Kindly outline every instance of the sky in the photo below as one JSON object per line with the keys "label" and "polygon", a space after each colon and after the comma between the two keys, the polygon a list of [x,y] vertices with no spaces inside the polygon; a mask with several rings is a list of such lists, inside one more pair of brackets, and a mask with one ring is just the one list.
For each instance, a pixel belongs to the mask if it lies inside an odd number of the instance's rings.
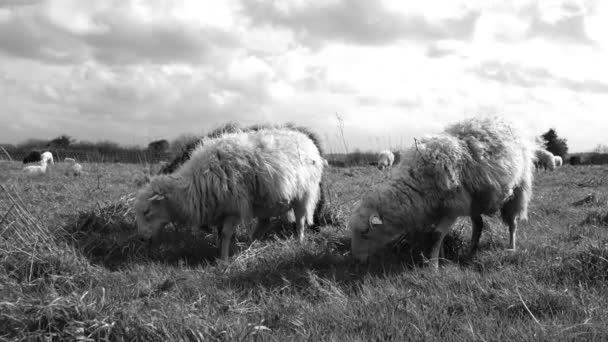
{"label": "sky", "polygon": [[446,125],[473,116],[502,116],[513,122],[532,138],[552,128],[568,142],[571,152],[589,151],[599,144],[608,144],[608,48],[608,1],[514,1],[299,0],[115,0],[93,1],[71,0],[0,0],[0,143],[18,143],[30,138],[50,139],[63,134],[85,141],[111,140],[126,145],[144,145],[156,139],[172,139],[184,133],[201,134],[229,120],[244,124],[293,122],[318,131],[329,152],[409,147],[415,138],[439,132]]}

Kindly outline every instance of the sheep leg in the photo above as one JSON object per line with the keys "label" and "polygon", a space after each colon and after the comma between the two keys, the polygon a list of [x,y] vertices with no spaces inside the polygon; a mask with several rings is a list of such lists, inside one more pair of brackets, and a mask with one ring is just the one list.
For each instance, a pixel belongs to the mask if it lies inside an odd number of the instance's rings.
{"label": "sheep leg", "polygon": [[296,205],[294,209],[294,213],[295,215],[298,240],[301,244],[304,240],[304,232],[306,224],[306,211],[303,205]]}
{"label": "sheep leg", "polygon": [[471,216],[472,228],[472,233],[470,245],[469,250],[469,257],[473,256],[476,251],[478,247],[480,238],[483,228],[483,220],[480,214],[475,216]]}
{"label": "sheep leg", "polygon": [[221,260],[227,261],[229,257],[229,253],[231,240],[236,227],[239,221],[236,217],[229,217],[224,219],[222,227],[221,235],[222,239],[221,244]]}
{"label": "sheep leg", "polygon": [[516,250],[516,239],[517,223],[515,219],[511,219],[508,225],[509,225],[509,232],[510,236],[509,241],[509,246],[508,250]]}
{"label": "sheep leg", "polygon": [[440,221],[435,230],[435,234],[439,236],[435,240],[434,244],[433,244],[430,256],[430,261],[433,268],[437,270],[438,268],[439,255],[442,245],[444,239],[454,222],[456,221],[457,217],[445,217]]}

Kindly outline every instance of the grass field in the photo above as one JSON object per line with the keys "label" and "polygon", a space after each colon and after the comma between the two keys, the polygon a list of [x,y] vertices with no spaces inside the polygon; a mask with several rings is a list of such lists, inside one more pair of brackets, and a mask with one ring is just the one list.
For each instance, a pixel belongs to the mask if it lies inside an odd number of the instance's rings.
{"label": "grass field", "polygon": [[507,228],[496,218],[488,218],[478,254],[471,260],[464,257],[470,235],[469,220],[460,219],[446,241],[446,259],[438,273],[425,266],[418,253],[426,248],[423,236],[415,236],[387,248],[365,265],[356,263],[349,258],[349,242],[345,224],[353,203],[371,186],[384,178],[376,168],[329,168],[326,181],[329,202],[328,221],[318,232],[308,231],[304,245],[296,242],[290,225],[278,221],[268,238],[252,245],[247,238],[248,225],[239,230],[235,253],[229,264],[216,265],[213,238],[205,232],[173,228],[154,241],[145,243],[133,236],[132,194],[143,182],[148,166],[128,164],[84,164],[87,174],[77,178],[63,176],[61,163],[54,165],[47,176],[32,180],[20,174],[21,163],[0,161],[0,340],[98,340],[121,341],[235,340],[284,341],[288,340],[335,341],[607,341],[608,333],[608,166],[565,166],[554,172],[536,174],[529,221],[520,225],[518,252],[506,252]]}

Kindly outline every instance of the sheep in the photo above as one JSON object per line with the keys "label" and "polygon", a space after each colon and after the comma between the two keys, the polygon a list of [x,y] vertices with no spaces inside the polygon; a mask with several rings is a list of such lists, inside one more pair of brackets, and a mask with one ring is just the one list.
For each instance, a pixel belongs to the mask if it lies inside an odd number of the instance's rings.
{"label": "sheep", "polygon": [[533,144],[522,138],[512,126],[498,118],[473,118],[447,127],[443,133],[416,141],[415,146],[403,153],[401,162],[395,167],[391,178],[367,193],[355,207],[347,224],[351,234],[351,253],[357,260],[364,261],[379,248],[409,231],[422,231],[432,229],[436,238],[431,249],[430,258],[432,267],[437,268],[439,252],[444,238],[457,218],[461,216],[470,216],[473,226],[469,254],[473,255],[477,248],[483,227],[482,214],[488,215],[500,210],[502,219],[509,227],[509,250],[516,250],[517,219],[527,219],[527,207],[532,195],[532,168]]}
{"label": "sheep", "polygon": [[37,151],[31,151],[23,160],[23,164],[33,163],[36,162],[40,162],[41,160],[41,153]]}
{"label": "sheep", "polygon": [[563,161],[561,156],[556,156],[558,155],[554,156],[554,159],[555,167],[561,167],[563,165]]}
{"label": "sheep", "polygon": [[377,164],[378,169],[382,170],[385,169],[389,169],[392,167],[394,160],[394,155],[391,151],[387,150],[384,150],[379,153]]}
{"label": "sheep", "polygon": [[533,161],[536,168],[539,171],[542,167],[546,171],[553,171],[556,165],[555,162],[554,155],[550,152],[546,150],[541,148],[537,148],[534,152]]}
{"label": "sheep", "polygon": [[73,163],[69,171],[73,176],[80,176],[83,172],[84,174],[83,167],[80,163],[79,163]]}
{"label": "sheep", "polygon": [[[287,123],[283,125],[257,124],[241,128],[239,124],[234,122],[229,121],[214,129],[201,139],[191,141],[182,148],[182,153],[174,157],[174,159],[162,166],[157,174],[170,174],[174,172],[191,157],[191,153],[198,147],[205,144],[204,138],[217,138],[230,133],[256,131],[271,128],[280,128],[287,129],[302,133],[312,140],[315,145],[322,155],[324,154],[323,146],[319,137],[309,129],[305,127],[296,125],[292,123]],[[319,188],[320,197],[314,212],[314,221],[316,225],[322,222],[322,217],[326,201],[325,194],[322,190],[323,188],[323,181],[320,181]],[[290,214],[287,220],[292,221],[293,214]],[[211,230],[207,227],[200,228],[207,231]],[[328,166],[328,161],[324,160],[325,166]],[[267,222],[262,222],[262,226],[267,225]],[[314,224],[311,228],[315,228]]]}
{"label": "sheep", "polygon": [[47,163],[54,164],[53,156],[51,152],[47,151],[41,154],[41,159],[46,161]]}
{"label": "sheep", "polygon": [[313,224],[313,212],[319,197],[321,179],[324,165],[319,149],[307,135],[288,128],[264,128],[260,130],[225,134],[217,138],[204,140],[192,153],[191,158],[172,174],[154,176],[139,193],[134,205],[138,233],[147,238],[154,237],[165,224],[172,222],[201,226],[221,226],[221,259],[228,259],[230,241],[237,223],[258,217],[258,225],[252,235],[255,236],[270,217],[283,214],[290,210],[294,211],[299,241],[303,241],[305,224]]}
{"label": "sheep", "polygon": [[47,164],[46,160],[41,160],[39,165],[29,165],[24,167],[23,170],[26,175],[31,176],[40,176],[45,174],[47,170]]}
{"label": "sheep", "polygon": [[66,169],[65,174],[67,176],[73,175],[74,176],[80,176],[83,172],[83,168],[81,164],[76,162],[77,161],[73,158],[65,157],[64,161],[72,164]]}

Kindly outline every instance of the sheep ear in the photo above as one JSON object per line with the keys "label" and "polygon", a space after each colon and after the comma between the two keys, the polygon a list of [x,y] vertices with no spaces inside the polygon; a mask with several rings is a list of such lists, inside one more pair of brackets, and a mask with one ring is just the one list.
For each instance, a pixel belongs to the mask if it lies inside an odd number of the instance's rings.
{"label": "sheep ear", "polygon": [[147,200],[152,201],[159,201],[164,199],[165,197],[163,195],[157,194],[155,194]]}
{"label": "sheep ear", "polygon": [[374,229],[378,227],[383,225],[383,222],[379,216],[375,214],[374,214],[369,217],[369,225],[370,229]]}

